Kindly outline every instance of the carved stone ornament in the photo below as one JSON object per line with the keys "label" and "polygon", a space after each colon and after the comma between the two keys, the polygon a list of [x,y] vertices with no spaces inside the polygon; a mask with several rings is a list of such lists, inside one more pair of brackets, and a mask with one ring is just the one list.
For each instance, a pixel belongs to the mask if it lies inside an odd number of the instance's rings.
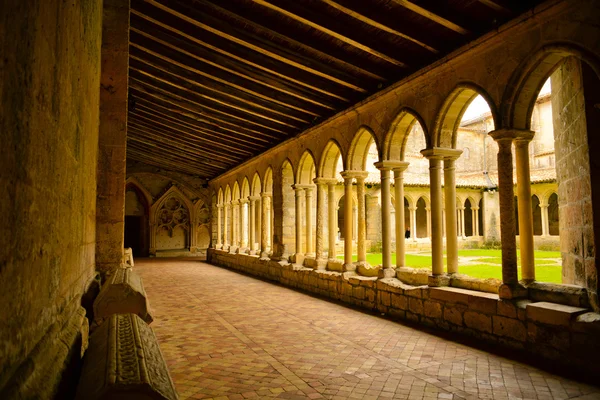
{"label": "carved stone ornament", "polygon": [[101,325],[103,320],[114,314],[121,313],[135,313],[147,323],[151,323],[153,319],[150,313],[146,294],[140,277],[129,268],[118,268],[103,286],[94,303],[94,319],[95,325]]}
{"label": "carved stone ornament", "polygon": [[153,331],[144,321],[134,314],[113,314],[91,335],[89,347],[85,355],[81,377],[77,389],[76,399],[94,400],[105,399],[178,399],[177,395],[166,364]]}

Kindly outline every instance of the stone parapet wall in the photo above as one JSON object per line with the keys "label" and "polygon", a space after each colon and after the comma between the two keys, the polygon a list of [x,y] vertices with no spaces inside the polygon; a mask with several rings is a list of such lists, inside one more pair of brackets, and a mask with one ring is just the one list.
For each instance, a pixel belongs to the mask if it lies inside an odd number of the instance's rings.
{"label": "stone parapet wall", "polygon": [[[525,351],[548,360],[559,361],[562,365],[576,368],[587,374],[600,374],[600,367],[596,362],[600,354],[600,343],[597,339],[600,329],[600,315],[584,307],[524,299],[510,301],[501,299],[494,293],[448,287],[413,286],[394,278],[379,279],[375,277],[365,277],[350,273],[316,270],[281,261],[277,262],[243,254],[233,254],[209,248],[208,261],[212,264],[232,269],[321,296],[373,311],[379,312],[400,320],[406,320],[433,328],[483,340],[488,343]],[[575,297],[567,297],[571,305]],[[539,294],[531,297],[539,299]],[[556,294],[556,299],[563,299]]]}

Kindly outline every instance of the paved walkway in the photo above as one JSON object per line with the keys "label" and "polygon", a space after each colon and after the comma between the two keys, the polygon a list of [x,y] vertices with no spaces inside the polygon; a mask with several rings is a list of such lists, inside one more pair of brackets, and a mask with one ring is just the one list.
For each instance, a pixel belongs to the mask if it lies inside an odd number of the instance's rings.
{"label": "paved walkway", "polygon": [[154,328],[181,399],[236,399],[253,398],[320,399],[447,399],[458,398],[503,399],[516,398],[541,399],[562,399],[571,398],[600,399],[600,389],[549,374],[532,367],[460,344],[381,318],[201,262],[152,259],[136,261],[135,269],[143,278],[154,315]]}

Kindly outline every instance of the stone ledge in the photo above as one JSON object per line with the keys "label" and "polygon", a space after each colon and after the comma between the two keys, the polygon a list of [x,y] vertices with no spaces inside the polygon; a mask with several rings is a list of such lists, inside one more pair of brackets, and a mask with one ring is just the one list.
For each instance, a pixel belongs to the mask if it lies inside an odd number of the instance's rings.
{"label": "stone ledge", "polygon": [[526,285],[529,293],[529,298],[538,302],[546,302],[565,305],[569,306],[589,308],[589,302],[587,290],[579,286],[563,284],[557,284],[538,282],[534,282]]}
{"label": "stone ledge", "polygon": [[152,329],[135,314],[113,314],[91,336],[88,350],[85,355],[83,368],[77,391],[76,399],[94,400],[99,399],[178,399],[177,395],[166,364]]}
{"label": "stone ledge", "polygon": [[572,321],[579,315],[589,310],[579,307],[568,306],[546,302],[538,302],[536,303],[531,303],[526,306],[527,315],[527,319],[536,322],[552,325],[559,325],[568,327]]}

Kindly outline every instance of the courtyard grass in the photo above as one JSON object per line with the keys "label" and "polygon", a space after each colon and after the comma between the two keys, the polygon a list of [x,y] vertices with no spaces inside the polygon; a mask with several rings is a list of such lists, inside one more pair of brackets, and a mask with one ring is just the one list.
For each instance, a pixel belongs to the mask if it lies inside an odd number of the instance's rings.
{"label": "courtyard grass", "polygon": [[[464,249],[458,251],[459,259],[459,273],[474,277],[483,279],[492,278],[501,279],[502,275],[501,266],[501,250],[477,249]],[[534,251],[535,261],[536,280],[541,282],[562,283],[562,268],[560,260],[561,256],[561,252],[551,251]],[[431,255],[426,252],[406,254],[405,258],[406,262],[406,266],[414,268],[431,268]],[[372,265],[378,265],[382,263],[382,257],[381,253],[367,253],[367,262]],[[395,254],[392,254],[392,264],[396,265]],[[355,254],[352,259],[356,262],[357,258]],[[444,265],[446,262],[446,257],[444,257]],[[337,257],[343,259],[343,255]],[[519,277],[520,275],[520,265],[519,268]]]}

